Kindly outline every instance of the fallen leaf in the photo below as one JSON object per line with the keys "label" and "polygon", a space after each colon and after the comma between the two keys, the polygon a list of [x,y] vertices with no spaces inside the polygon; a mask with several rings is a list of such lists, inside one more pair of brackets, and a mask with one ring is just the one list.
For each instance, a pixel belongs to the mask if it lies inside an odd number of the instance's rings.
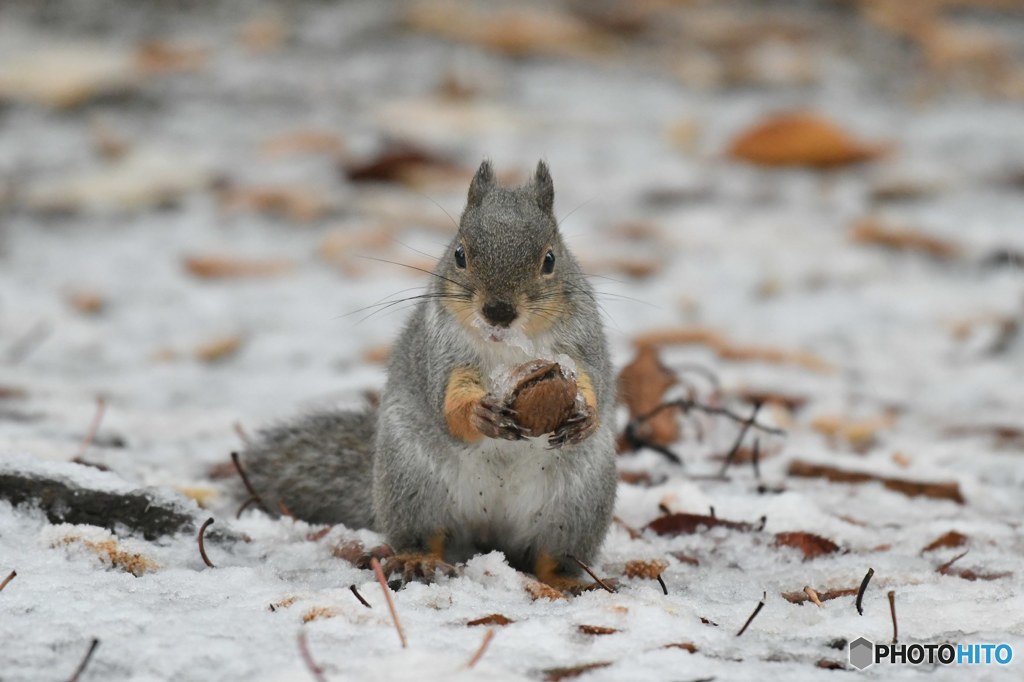
{"label": "fallen leaf", "polygon": [[295,264],[291,259],[280,258],[274,259],[249,259],[227,256],[201,256],[195,255],[185,257],[183,261],[185,268],[190,274],[203,279],[238,278],[251,277],[266,277],[285,273],[294,268]]}
{"label": "fallen leaf", "polygon": [[515,621],[504,616],[504,615],[496,613],[469,621],[465,624],[468,626],[504,626],[515,622]]}
{"label": "fallen leaf", "polygon": [[289,596],[271,604],[270,605],[270,610],[274,611],[279,608],[285,608],[289,607],[295,603],[299,599],[294,596]]}
{"label": "fallen leaf", "polygon": [[605,662],[597,662],[568,667],[563,667],[547,669],[543,671],[545,682],[558,682],[561,680],[579,677],[585,673],[594,670],[611,666],[612,662],[609,661]]}
{"label": "fallen leaf", "polygon": [[552,601],[563,600],[567,598],[562,592],[546,584],[534,579],[528,577],[524,579],[523,585],[526,592],[530,595],[533,600],[546,599]]}
{"label": "fallen leaf", "polygon": [[154,74],[193,72],[201,70],[206,64],[209,54],[208,49],[200,45],[175,43],[159,40],[148,40],[139,44],[135,53],[135,60],[138,67],[143,73]]}
{"label": "fallen leaf", "polygon": [[619,632],[619,629],[608,627],[582,624],[577,626],[577,630],[582,634],[599,636],[602,635],[611,635]]}
{"label": "fallen leaf", "polygon": [[[678,382],[676,374],[661,363],[656,347],[649,345],[638,346],[636,357],[621,370],[618,379],[618,398],[628,407],[630,419],[637,419],[648,415],[663,402],[666,391]],[[663,410],[651,418],[645,419],[637,428],[637,435],[644,440],[660,445],[669,445],[679,439],[678,409],[670,408]]]}
{"label": "fallen leaf", "polygon": [[855,420],[833,415],[823,415],[812,420],[810,425],[812,429],[822,434],[831,441],[842,441],[858,452],[865,452],[877,443],[877,434],[881,431],[892,426],[895,420],[892,416],[884,416],[867,419]]}
{"label": "fallen leaf", "polygon": [[337,268],[350,277],[357,276],[364,273],[364,265],[359,257],[368,255],[368,251],[380,250],[391,246],[394,242],[394,234],[378,225],[364,226],[333,230],[322,239],[319,246],[319,255],[323,260]]}
{"label": "fallen leaf", "polygon": [[966,504],[957,482],[920,482],[840,469],[830,466],[795,460],[790,463],[787,473],[792,476],[815,478],[823,478],[832,482],[854,484],[873,482],[881,483],[887,489],[912,497],[921,496],[952,501],[958,504]]}
{"label": "fallen leaf", "polygon": [[[841,597],[856,596],[860,589],[856,587],[848,588],[834,589],[822,591],[818,590],[815,591],[820,601],[824,602]],[[806,592],[802,591],[784,592],[781,596],[788,601],[795,604],[800,604],[811,601],[809,596]]]}
{"label": "fallen leaf", "polygon": [[28,101],[58,109],[74,108],[99,97],[132,91],[140,84],[140,74],[131,52],[103,45],[68,44],[48,47],[0,62],[0,100],[15,100]]}
{"label": "fallen leaf", "polygon": [[281,157],[294,155],[317,154],[326,154],[330,156],[339,156],[344,149],[344,143],[341,136],[329,130],[302,129],[272,136],[264,140],[260,147],[261,153],[270,157]]}
{"label": "fallen leaf", "polygon": [[968,540],[967,536],[956,531],[948,531],[934,540],[922,549],[922,553],[936,550],[942,548],[953,548],[963,546]]}
{"label": "fallen leaf", "polygon": [[782,391],[762,389],[744,388],[730,392],[735,396],[751,404],[778,405],[793,413],[797,412],[806,405],[809,400],[807,396],[787,393]]}
{"label": "fallen leaf", "polygon": [[950,241],[928,235],[912,228],[895,226],[873,218],[868,218],[855,223],[850,231],[850,238],[854,243],[879,246],[892,250],[918,252],[939,260],[951,260],[961,255],[962,250],[960,246]]}
{"label": "fallen leaf", "polygon": [[846,665],[839,661],[824,658],[818,660],[815,665],[818,669],[835,670],[842,670],[846,669]]}
{"label": "fallen leaf", "polygon": [[668,562],[661,560],[631,560],[626,562],[624,570],[624,574],[628,577],[633,578],[642,578],[652,580],[657,579],[664,571],[668,566]]}
{"label": "fallen leaf", "polygon": [[693,557],[682,552],[670,552],[671,556],[683,563],[694,566],[699,566],[699,560],[695,557]]}
{"label": "fallen leaf", "polygon": [[60,539],[60,543],[67,546],[76,545],[83,547],[95,554],[103,563],[138,577],[153,571],[158,568],[158,563],[140,553],[135,553],[122,549],[117,539],[110,537],[103,539],[90,539],[77,534],[68,534]]}
{"label": "fallen leaf", "polygon": [[752,523],[731,521],[714,516],[684,513],[675,513],[662,516],[649,523],[647,528],[662,536],[674,536],[692,534],[715,527],[723,527],[734,530],[747,531],[757,530],[760,528]]}
{"label": "fallen leaf", "polygon": [[405,143],[394,145],[381,151],[378,155],[360,162],[354,162],[347,165],[344,170],[346,177],[353,182],[392,182],[415,186],[419,184],[424,172],[439,172],[447,176],[456,176],[462,181],[465,174],[461,167],[449,159],[420,147]]}
{"label": "fallen leaf", "polygon": [[682,327],[649,331],[634,337],[633,342],[636,347],[676,345],[703,345],[711,349],[723,360],[752,361],[760,361],[775,364],[794,364],[817,372],[828,373],[833,371],[832,365],[819,357],[804,351],[789,351],[763,346],[746,346],[735,344],[726,339],[720,332],[705,327]]}
{"label": "fallen leaf", "polygon": [[832,122],[813,113],[786,113],[772,116],[739,135],[728,149],[728,154],[731,158],[769,167],[780,166],[803,166],[823,169],[858,163],[876,158],[887,150],[884,146],[867,144],[854,139]]}
{"label": "fallen leaf", "polygon": [[83,290],[79,290],[68,295],[67,301],[74,309],[83,314],[92,315],[100,313],[103,310],[105,302],[101,295],[93,291]]}
{"label": "fallen leaf", "polygon": [[183,495],[195,501],[200,508],[204,509],[208,509],[213,502],[219,497],[219,493],[217,489],[209,487],[193,486],[176,486],[175,489]]}
{"label": "fallen leaf", "polygon": [[805,561],[836,552],[840,548],[834,542],[821,536],[804,532],[784,532],[775,534],[775,546],[781,546],[799,549],[803,553]]}
{"label": "fallen leaf", "polygon": [[326,607],[312,607],[303,614],[302,619],[302,623],[308,623],[314,620],[334,618],[338,612],[334,609]]}
{"label": "fallen leaf", "polygon": [[379,344],[365,350],[362,356],[363,361],[375,364],[385,364],[389,360],[392,348],[390,344]]}
{"label": "fallen leaf", "polygon": [[279,16],[267,16],[252,19],[244,23],[239,30],[239,40],[246,49],[255,54],[261,54],[273,51],[281,47],[288,38],[290,32],[288,24]]}
{"label": "fallen leaf", "polygon": [[321,219],[333,213],[337,208],[326,192],[305,186],[265,186],[263,187],[227,187],[218,192],[218,200],[224,209],[234,211],[254,211],[283,217],[295,222],[306,223]]}
{"label": "fallen leaf", "polygon": [[201,344],[194,349],[194,356],[199,360],[209,363],[222,361],[234,355],[241,347],[242,343],[242,339],[239,335],[233,334],[212,339]]}

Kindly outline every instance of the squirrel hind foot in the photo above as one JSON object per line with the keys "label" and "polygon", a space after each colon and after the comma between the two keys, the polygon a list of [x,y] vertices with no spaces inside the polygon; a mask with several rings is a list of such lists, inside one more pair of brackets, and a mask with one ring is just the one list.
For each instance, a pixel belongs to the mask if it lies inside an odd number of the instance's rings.
{"label": "squirrel hind foot", "polygon": [[397,554],[389,558],[383,566],[383,573],[389,578],[397,574],[398,578],[394,581],[402,585],[412,582],[432,583],[440,577],[457,577],[460,573],[459,569],[433,553],[407,553],[405,554]]}

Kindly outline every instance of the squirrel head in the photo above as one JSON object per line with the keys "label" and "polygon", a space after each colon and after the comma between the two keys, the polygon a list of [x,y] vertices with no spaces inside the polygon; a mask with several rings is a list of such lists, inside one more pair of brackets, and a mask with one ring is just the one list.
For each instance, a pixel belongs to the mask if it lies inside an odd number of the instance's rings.
{"label": "squirrel head", "polygon": [[478,169],[470,185],[466,207],[461,217],[458,233],[441,259],[438,269],[444,306],[464,325],[492,341],[503,341],[511,329],[520,330],[533,339],[548,330],[559,317],[568,312],[573,283],[580,275],[578,266],[563,244],[553,212],[554,187],[547,165],[540,160],[531,183],[511,189],[497,184],[490,162],[485,160]]}

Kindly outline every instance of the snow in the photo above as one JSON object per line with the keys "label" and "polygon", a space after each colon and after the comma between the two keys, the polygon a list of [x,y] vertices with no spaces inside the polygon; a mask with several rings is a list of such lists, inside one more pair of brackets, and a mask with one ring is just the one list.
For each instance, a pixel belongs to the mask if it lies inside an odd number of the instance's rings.
{"label": "snow", "polygon": [[[64,113],[17,101],[0,110],[0,384],[26,395],[0,398],[0,471],[28,471],[99,490],[154,492],[249,540],[206,542],[214,568],[205,567],[191,534],[152,541],[95,528],[50,525],[40,511],[0,502],[0,578],[18,572],[0,594],[0,681],[69,678],[95,636],[101,642],[82,680],[312,680],[299,654],[299,632],[328,679],[540,679],[546,669],[609,661],[580,680],[833,679],[818,660],[848,662],[835,640],[892,638],[887,592],[895,590],[901,642],[1008,642],[1016,649],[1012,665],[973,670],[875,666],[860,674],[872,679],[1018,678],[1024,655],[1024,469],[1020,444],[963,428],[1022,425],[1024,344],[1019,336],[996,354],[999,316],[1024,316],[1024,272],[980,265],[995,248],[1024,252],[1024,195],[1010,181],[1024,157],[1024,108],[958,91],[924,102],[876,86],[877,68],[838,45],[821,60],[822,82],[805,88],[690,89],[647,65],[541,58],[515,60],[399,29],[400,5],[381,3],[299,4],[291,11],[292,37],[279,52],[250,55],[235,40],[251,6],[168,15],[111,12],[112,3],[83,3],[52,27],[37,20],[30,2],[5,8],[0,59],[15,60],[35,46],[64,44],[69,35],[119,49],[154,31],[211,45],[211,60],[200,72],[144,79],[137,92]],[[630,559],[667,559],[667,596],[654,581],[621,578],[617,594],[596,591],[563,601],[532,600],[500,553],[474,557],[459,576],[393,593],[410,646],[402,650],[375,578],[331,553],[343,541],[381,542],[373,532],[336,527],[314,540],[318,527],[249,510],[236,520],[237,502],[207,472],[241,445],[234,424],[248,431],[319,406],[361,406],[364,390],[381,388],[385,371],[363,355],[395,338],[407,310],[401,305],[371,316],[350,313],[424,281],[415,271],[367,260],[358,275],[339,272],[317,254],[330,230],[389,224],[401,222],[391,261],[440,255],[451,234],[443,210],[458,215],[472,169],[487,155],[498,172],[528,173],[542,157],[552,169],[563,235],[585,269],[640,247],[614,234],[617,224],[640,221],[657,227],[665,268],[645,280],[595,268],[613,357],[620,368],[632,358],[631,337],[642,331],[685,324],[713,328],[737,343],[810,351],[837,368],[829,375],[790,365],[723,361],[701,346],[665,349],[667,365],[699,364],[715,371],[726,389],[771,389],[808,398],[806,408],[790,416],[764,409],[764,418],[787,427],[786,438],[762,437],[763,495],[749,465],[735,465],[727,481],[713,478],[736,430],[722,420],[703,420],[707,438],[678,443],[683,469],[650,451],[621,458],[622,470],[650,472],[655,486],[620,483],[615,515],[638,530],[669,509],[766,525],[761,532],[714,529],[670,539],[613,525],[595,570],[616,577]],[[868,166],[829,173],[755,170],[720,158],[734,134],[771,110],[809,106],[867,140],[892,140],[899,153]],[[336,159],[325,154],[268,159],[258,149],[268,135],[301,128],[337,130],[352,157],[370,153],[389,135],[449,152],[466,170],[465,179],[409,191],[358,186],[339,178]],[[102,191],[126,169],[98,158],[92,133],[96,119],[126,138],[180,197],[174,208],[149,207],[134,184],[129,195],[103,195],[71,215],[40,212],[9,201],[101,179]],[[337,213],[309,224],[223,208],[196,177],[212,174],[246,185],[286,183],[322,189]],[[849,224],[875,214],[963,244],[965,257],[951,264],[849,243]],[[920,481],[957,481],[967,504],[904,496],[874,483],[847,485],[785,475],[793,459]],[[294,270],[271,278],[199,280],[181,266],[190,253],[294,260]],[[862,453],[825,438],[809,426],[817,416],[872,418],[891,413],[895,418]],[[870,566],[875,571],[859,616],[850,597],[796,606],[781,593],[856,587]],[[870,196],[875,183],[906,176],[941,189],[919,200],[878,204]],[[434,90],[450,69],[486,83],[479,103],[439,102]],[[797,550],[773,546],[775,532],[819,533],[842,551],[805,562]],[[239,352],[212,365],[193,358],[196,345],[233,333],[243,339]],[[89,546],[110,541],[154,564],[137,578]],[[102,426],[84,458],[112,472],[70,464],[94,415],[97,394],[108,403]],[[466,668],[486,630],[465,623],[496,612],[508,618],[475,668]],[[75,291],[97,291],[106,303],[100,314],[83,315],[66,302]],[[665,131],[683,120],[700,131],[692,151],[672,147]],[[924,546],[951,529],[969,536],[965,547],[922,552]],[[953,567],[1006,576],[970,581],[935,569],[967,549]],[[644,199],[652,189],[686,190],[693,199],[665,205]],[[735,636],[764,593],[767,603],[742,637]],[[616,628],[611,635],[583,635],[580,624]],[[181,160],[180,177],[168,177],[167,154]],[[200,511],[182,490],[207,494]],[[7,352],[35,334],[22,358]],[[976,320],[961,338],[952,328]],[[691,642],[696,653],[664,645]],[[353,584],[373,608],[354,599]]]}

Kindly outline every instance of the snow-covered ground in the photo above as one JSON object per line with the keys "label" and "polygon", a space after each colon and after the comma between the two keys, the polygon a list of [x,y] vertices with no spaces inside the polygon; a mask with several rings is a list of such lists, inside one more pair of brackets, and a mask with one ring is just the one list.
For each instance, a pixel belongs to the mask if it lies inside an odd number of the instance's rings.
{"label": "snow-covered ground", "polygon": [[[1009,642],[1017,652],[1011,666],[979,669],[876,666],[860,674],[877,678],[1019,677],[1024,653],[1024,337],[1024,271],[994,262],[996,253],[1024,254],[1024,106],[961,89],[922,95],[902,61],[889,72],[866,27],[851,27],[844,40],[813,42],[815,77],[809,86],[693,88],[650,55],[512,58],[401,27],[405,4],[309,2],[257,9],[241,2],[176,14],[167,6],[95,2],[62,11],[14,2],[0,25],[0,70],[40,48],[90,44],[122,58],[144,37],[207,50],[195,71],[135,76],[129,91],[65,111],[15,99],[0,110],[0,469],[63,476],[82,485],[186,493],[206,506],[195,514],[249,540],[207,543],[214,569],[204,567],[193,533],[153,540],[91,527],[51,526],[40,512],[0,501],[0,578],[18,572],[0,594],[0,681],[69,678],[95,637],[101,642],[81,679],[311,679],[297,643],[300,631],[328,679],[542,679],[553,669],[607,661],[581,677],[588,680],[826,679],[849,667],[844,639],[892,639],[887,591],[895,591],[900,642]],[[345,541],[380,542],[368,531],[316,528],[238,508],[209,470],[242,446],[237,435],[318,405],[357,405],[385,379],[378,355],[403,323],[402,305],[369,317],[355,311],[425,281],[418,273],[358,255],[422,265],[443,251],[472,171],[486,155],[505,176],[524,178],[540,157],[552,168],[563,232],[602,292],[609,338],[618,367],[633,358],[632,337],[657,328],[708,328],[739,344],[811,353],[833,368],[721,359],[703,346],[670,347],[662,353],[668,366],[700,365],[716,372],[726,393],[764,390],[801,399],[800,410],[766,407],[764,417],[788,429],[786,438],[762,438],[762,493],[750,465],[735,465],[728,480],[711,479],[736,433],[735,424],[705,419],[706,439],[678,442],[683,469],[650,452],[622,456],[622,470],[649,473],[654,485],[620,483],[615,525],[596,570],[619,577],[627,560],[665,560],[667,596],[654,581],[621,578],[618,592],[534,602],[499,554],[474,557],[461,576],[393,594],[409,643],[403,651],[374,577],[332,554]],[[731,139],[770,112],[813,109],[861,139],[893,145],[882,160],[836,171],[761,170],[724,158]],[[397,138],[454,161],[454,170],[433,166],[408,184],[355,184],[342,173]],[[876,483],[848,484],[786,475],[794,459],[915,481],[956,481],[965,503],[904,495]],[[959,248],[952,259],[852,242],[851,225],[869,217],[945,240]],[[676,537],[629,534],[662,515],[658,507],[765,525],[758,531],[714,529]],[[271,187],[311,192],[297,218],[263,213],[230,201],[231,191]],[[194,256],[265,261],[282,271],[250,277],[202,278],[185,265]],[[857,587],[869,567],[875,569],[859,616],[852,596],[799,606],[782,593]],[[776,546],[776,533],[811,532],[836,542],[841,551],[805,561],[797,549]],[[508,618],[475,668],[465,667],[487,630],[465,623],[497,612]],[[269,142],[293,131],[317,131],[316,152],[275,154]],[[99,395],[107,407],[94,442],[79,453]],[[998,27],[1019,45],[1024,19],[1010,12]],[[962,546],[921,550],[953,529],[967,537]],[[895,201],[879,198],[895,185],[915,187],[919,197]],[[176,200],[168,207],[148,194],[157,179]],[[766,605],[741,638],[735,636],[764,593]],[[638,279],[623,270],[628,258],[652,272]],[[118,160],[102,156],[112,142],[130,147]],[[64,462],[80,455],[111,474]],[[615,628],[612,634],[584,634],[581,625]],[[453,97],[445,79],[473,92]],[[825,436],[829,418],[847,435]],[[944,575],[936,569],[966,550]]]}

